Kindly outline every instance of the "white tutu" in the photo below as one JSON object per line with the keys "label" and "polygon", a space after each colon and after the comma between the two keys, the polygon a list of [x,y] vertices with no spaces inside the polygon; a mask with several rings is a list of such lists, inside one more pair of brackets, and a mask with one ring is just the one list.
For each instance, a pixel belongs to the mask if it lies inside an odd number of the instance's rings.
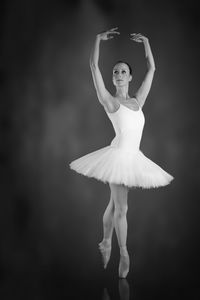
{"label": "white tutu", "polygon": [[170,183],[174,178],[155,163],[144,155],[139,148],[144,124],[144,116],[142,110],[134,111],[121,104],[118,111],[114,113],[107,113],[114,127],[116,135],[110,145],[85,155],[73,161],[69,164],[70,168],[80,174],[90,177],[92,177],[105,183],[123,184],[129,187],[155,188],[160,186],[164,186]]}

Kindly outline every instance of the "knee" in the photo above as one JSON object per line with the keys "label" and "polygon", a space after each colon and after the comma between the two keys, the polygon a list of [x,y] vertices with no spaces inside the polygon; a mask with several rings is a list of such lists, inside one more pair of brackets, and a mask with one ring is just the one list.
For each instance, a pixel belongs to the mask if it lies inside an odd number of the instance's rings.
{"label": "knee", "polygon": [[115,207],[115,216],[119,217],[117,218],[121,218],[125,216],[126,216],[128,210],[128,206],[126,205],[118,205],[116,206]]}

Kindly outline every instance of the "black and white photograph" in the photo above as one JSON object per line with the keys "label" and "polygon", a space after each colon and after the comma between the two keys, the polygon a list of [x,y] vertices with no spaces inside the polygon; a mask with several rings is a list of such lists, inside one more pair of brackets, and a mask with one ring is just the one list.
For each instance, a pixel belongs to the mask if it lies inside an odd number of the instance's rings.
{"label": "black and white photograph", "polygon": [[200,192],[199,133],[200,95],[199,91],[200,49],[200,13],[198,1],[118,0],[4,0],[1,5],[0,114],[0,164],[1,178],[0,201],[0,298],[5,300],[20,299],[32,300],[54,299],[86,300],[200,299]]}

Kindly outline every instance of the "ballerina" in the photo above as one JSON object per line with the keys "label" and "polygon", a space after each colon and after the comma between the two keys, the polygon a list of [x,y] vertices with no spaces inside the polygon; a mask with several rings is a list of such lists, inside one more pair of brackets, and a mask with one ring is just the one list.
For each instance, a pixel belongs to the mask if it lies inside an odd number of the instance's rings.
{"label": "ballerina", "polygon": [[117,27],[104,32],[97,34],[90,58],[90,66],[94,83],[98,98],[112,124],[116,134],[110,145],[78,158],[70,163],[70,168],[83,175],[88,176],[109,184],[110,190],[110,200],[103,216],[103,240],[98,244],[102,257],[104,268],[106,268],[110,258],[112,245],[111,245],[113,230],[115,229],[120,252],[120,258],[118,270],[118,274],[120,278],[126,278],[130,268],[130,260],[127,248],[127,230],[128,192],[130,188],[140,187],[143,188],[153,188],[167,185],[172,181],[174,177],[166,172],[161,167],[145,156],[139,148],[143,130],[145,119],[142,109],[151,87],[155,69],[155,64],[148,38],[141,34],[131,33],[130,39],[136,42],[143,43],[147,62],[147,71],[141,85],[133,97],[129,97],[129,84],[132,79],[132,68],[127,62],[119,61],[114,65],[112,79],[117,92],[113,96],[106,88],[98,65],[99,57],[100,42],[109,40],[115,36],[120,34]]}

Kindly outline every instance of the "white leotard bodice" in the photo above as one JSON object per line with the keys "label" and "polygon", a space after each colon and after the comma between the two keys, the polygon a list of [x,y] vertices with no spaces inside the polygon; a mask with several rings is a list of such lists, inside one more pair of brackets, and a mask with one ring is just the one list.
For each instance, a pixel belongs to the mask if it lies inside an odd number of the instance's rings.
{"label": "white leotard bodice", "polygon": [[110,113],[106,112],[108,116],[111,121],[116,135],[111,144],[112,146],[116,146],[127,150],[128,151],[139,150],[140,142],[142,137],[143,129],[145,122],[145,118],[141,108],[139,106],[139,110],[135,111],[131,109],[130,109],[124,105],[120,104],[120,105],[119,109],[115,112],[114,113]]}

